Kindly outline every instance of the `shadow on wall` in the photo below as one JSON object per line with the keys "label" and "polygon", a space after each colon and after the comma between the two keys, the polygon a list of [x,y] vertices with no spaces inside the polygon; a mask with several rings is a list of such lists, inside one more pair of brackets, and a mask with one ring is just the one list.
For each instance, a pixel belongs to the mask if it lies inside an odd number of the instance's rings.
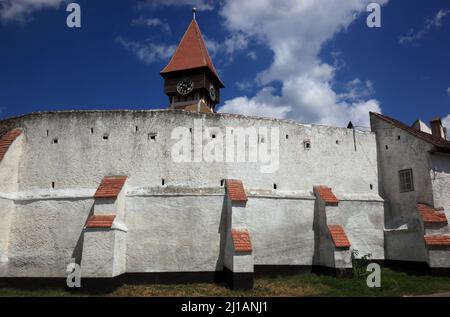
{"label": "shadow on wall", "polygon": [[320,263],[320,252],[319,248],[320,242],[320,229],[319,210],[318,201],[316,198],[314,205],[314,210],[313,225],[312,229],[314,233],[314,250],[312,264],[315,265],[319,265]]}
{"label": "shadow on wall", "polygon": [[82,228],[78,239],[72,254],[72,259],[75,259],[75,263],[79,265],[81,265],[83,247],[84,233],[84,227],[86,226],[89,219],[94,213],[94,204],[93,204],[89,213]]}
{"label": "shadow on wall", "polygon": [[215,267],[216,272],[221,271],[223,271],[224,267],[224,257],[226,244],[227,230],[227,197],[226,193],[223,198],[223,201],[220,221],[219,225],[218,232],[220,235],[220,242],[219,255],[216,264],[216,269]]}

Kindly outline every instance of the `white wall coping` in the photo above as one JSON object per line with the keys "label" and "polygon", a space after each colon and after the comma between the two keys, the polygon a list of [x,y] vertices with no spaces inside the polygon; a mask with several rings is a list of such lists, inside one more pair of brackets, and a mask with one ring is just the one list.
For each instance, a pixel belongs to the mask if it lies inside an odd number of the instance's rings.
{"label": "white wall coping", "polygon": [[[85,199],[93,199],[96,189],[80,188],[74,189],[66,189],[54,190],[50,189],[42,190],[14,192],[8,193],[0,192],[0,199],[4,199],[16,201],[45,200]],[[176,186],[164,187],[158,187],[139,187],[129,188],[125,194],[126,197],[142,197],[169,196],[173,197],[194,196],[225,196],[225,187],[205,188],[197,188]],[[297,191],[275,190],[250,189],[246,191],[249,198],[285,199],[316,200],[315,196],[312,191],[299,190]],[[362,201],[385,202],[378,194],[366,193],[346,193],[336,195],[340,201]]]}

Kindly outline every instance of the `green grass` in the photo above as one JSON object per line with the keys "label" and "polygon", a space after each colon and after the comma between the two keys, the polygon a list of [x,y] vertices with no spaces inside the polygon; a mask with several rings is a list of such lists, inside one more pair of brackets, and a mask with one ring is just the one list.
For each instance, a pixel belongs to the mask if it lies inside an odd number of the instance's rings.
{"label": "green grass", "polygon": [[81,291],[73,292],[54,288],[30,290],[10,288],[0,288],[0,296],[122,296],[346,296],[405,296],[422,295],[450,291],[450,277],[439,277],[427,275],[416,275],[408,273],[395,271],[388,268],[383,268],[381,278],[381,288],[373,289],[367,287],[365,278],[339,278],[323,275],[307,274],[277,277],[270,277],[256,278],[254,282],[254,289],[247,291],[233,291],[223,284],[206,283],[175,285],[162,285],[158,284],[144,285],[124,285],[110,292],[98,293],[89,293]]}

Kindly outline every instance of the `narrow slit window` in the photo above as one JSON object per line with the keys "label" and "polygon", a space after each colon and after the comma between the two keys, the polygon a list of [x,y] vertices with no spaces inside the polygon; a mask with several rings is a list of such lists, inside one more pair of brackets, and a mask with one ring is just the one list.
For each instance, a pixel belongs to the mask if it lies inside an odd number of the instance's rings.
{"label": "narrow slit window", "polygon": [[399,177],[400,191],[401,193],[414,191],[413,173],[412,169],[407,169],[399,171]]}
{"label": "narrow slit window", "polygon": [[49,130],[46,130],[46,136],[49,136]]}
{"label": "narrow slit window", "polygon": [[135,126],[135,132],[138,132],[139,130],[138,126]]}
{"label": "narrow slit window", "polygon": [[165,186],[166,184],[165,179],[162,179],[161,182],[162,186]]}
{"label": "narrow slit window", "polygon": [[370,190],[373,190],[373,184],[370,184]]}
{"label": "narrow slit window", "polygon": [[51,184],[51,188],[54,189],[55,189],[55,182],[52,182]]}
{"label": "narrow slit window", "polygon": [[399,136],[398,134],[397,139],[400,140],[401,138],[400,134]]}
{"label": "narrow slit window", "polygon": [[277,190],[277,184],[274,183],[273,185],[273,189],[276,190]]}
{"label": "narrow slit window", "polygon": [[389,146],[387,145],[385,145],[385,149],[388,150],[389,148]]}
{"label": "narrow slit window", "polygon": [[92,128],[90,128],[90,133],[93,134],[94,134],[94,129]]}
{"label": "narrow slit window", "polygon": [[287,135],[286,133],[286,139],[290,138],[289,137],[288,133]]}
{"label": "narrow slit window", "polygon": [[220,182],[220,186],[223,187],[224,185],[224,180],[223,178]]}
{"label": "narrow slit window", "polygon": [[311,147],[311,142],[309,140],[305,140],[304,143],[304,148],[309,150]]}

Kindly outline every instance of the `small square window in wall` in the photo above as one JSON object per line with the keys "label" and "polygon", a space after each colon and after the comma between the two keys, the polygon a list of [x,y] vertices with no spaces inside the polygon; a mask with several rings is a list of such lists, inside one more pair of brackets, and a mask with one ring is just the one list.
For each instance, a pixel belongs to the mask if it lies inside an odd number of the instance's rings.
{"label": "small square window in wall", "polygon": [[399,177],[400,191],[401,193],[414,191],[413,173],[412,169],[407,169],[399,171]]}
{"label": "small square window in wall", "polygon": [[108,140],[109,139],[109,135],[108,134],[104,134],[103,136],[103,140]]}
{"label": "small square window in wall", "polygon": [[149,133],[148,136],[148,140],[155,141],[156,141],[156,138],[157,134],[155,133]]}
{"label": "small square window in wall", "polygon": [[58,144],[59,141],[58,138],[54,138],[52,141],[53,144]]}
{"label": "small square window in wall", "polygon": [[304,148],[308,150],[311,148],[311,142],[310,140],[306,140],[302,143],[304,143]]}
{"label": "small square window in wall", "polygon": [[259,142],[263,144],[265,143],[265,139],[263,135],[262,137],[260,134],[259,138]]}

